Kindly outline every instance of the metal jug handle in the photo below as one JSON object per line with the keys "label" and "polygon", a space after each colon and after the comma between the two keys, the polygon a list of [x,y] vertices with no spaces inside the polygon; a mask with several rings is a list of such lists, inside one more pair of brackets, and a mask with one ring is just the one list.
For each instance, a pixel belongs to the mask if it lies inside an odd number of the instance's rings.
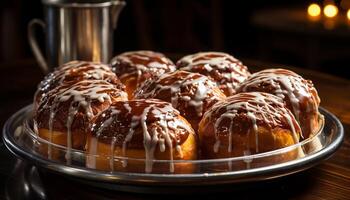
{"label": "metal jug handle", "polygon": [[38,19],[33,19],[29,22],[28,27],[28,38],[31,49],[40,67],[45,74],[49,73],[49,69],[42,52],[40,49],[40,48],[35,37],[35,26],[38,25],[42,28],[44,32],[46,24],[42,20]]}
{"label": "metal jug handle", "polygon": [[126,2],[124,1],[114,1],[111,8],[111,20],[113,29],[116,29],[117,25],[118,18],[120,13],[126,4]]}

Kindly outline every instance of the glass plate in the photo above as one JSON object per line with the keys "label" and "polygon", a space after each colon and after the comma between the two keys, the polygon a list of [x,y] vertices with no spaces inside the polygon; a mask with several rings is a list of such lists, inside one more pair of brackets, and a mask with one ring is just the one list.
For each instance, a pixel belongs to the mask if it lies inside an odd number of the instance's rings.
{"label": "glass plate", "polygon": [[[64,175],[69,178],[96,186],[115,190],[119,190],[133,192],[141,192],[162,193],[168,190],[175,191],[174,188],[181,188],[189,185],[194,186],[214,186],[218,184],[237,183],[266,180],[288,175],[307,169],[330,157],[337,149],[341,145],[344,135],[343,127],[339,120],[330,112],[320,107],[320,113],[324,116],[323,125],[319,132],[314,136],[299,143],[288,147],[268,152],[238,157],[219,159],[183,161],[155,160],[153,162],[153,167],[155,170],[151,173],[146,173],[142,170],[145,165],[145,160],[141,159],[134,159],[119,157],[103,157],[107,163],[112,163],[111,166],[118,162],[123,163],[123,162],[134,163],[136,168],[115,169],[111,168],[102,170],[94,169],[94,166],[86,165],[86,160],[99,159],[99,155],[92,155],[82,151],[72,149],[68,150],[63,146],[51,144],[47,141],[40,138],[34,133],[31,123],[32,113],[32,105],[28,105],[17,112],[8,119],[3,129],[3,138],[6,146],[13,154],[22,159],[26,160],[43,169]],[[186,168],[180,173],[174,174],[167,170],[172,163],[175,167]],[[53,156],[48,156],[48,146],[50,146],[51,152],[55,152]],[[68,152],[70,156],[67,157]]]}

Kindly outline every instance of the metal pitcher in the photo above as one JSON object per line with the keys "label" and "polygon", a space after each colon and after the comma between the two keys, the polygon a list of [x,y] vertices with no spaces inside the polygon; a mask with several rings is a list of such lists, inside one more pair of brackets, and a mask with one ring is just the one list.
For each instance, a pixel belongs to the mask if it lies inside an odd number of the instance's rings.
{"label": "metal pitcher", "polygon": [[[121,10],[125,6],[125,2],[121,0],[112,0],[110,1],[102,0],[42,0],[44,7],[45,20],[35,19],[31,20],[28,26],[28,37],[31,48],[40,66],[46,74],[49,70],[71,60],[98,61],[108,63],[112,55],[113,41],[113,32],[117,25],[118,18]],[[35,38],[34,32],[37,25],[41,26],[45,30],[46,60]]]}

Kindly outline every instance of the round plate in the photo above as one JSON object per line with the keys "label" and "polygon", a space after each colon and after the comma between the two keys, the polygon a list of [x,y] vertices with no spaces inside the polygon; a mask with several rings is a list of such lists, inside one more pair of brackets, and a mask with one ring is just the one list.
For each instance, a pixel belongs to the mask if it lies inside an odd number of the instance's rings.
{"label": "round plate", "polygon": [[[67,177],[87,184],[91,184],[95,186],[115,190],[119,190],[133,192],[142,192],[161,193],[170,191],[184,191],[181,189],[177,190],[174,188],[181,188],[188,185],[195,186],[205,186],[230,183],[241,183],[245,182],[266,180],[284,176],[298,172],[309,168],[330,157],[337,149],[341,145],[344,135],[343,127],[339,120],[330,112],[320,107],[320,112],[324,117],[324,126],[322,131],[315,136],[313,140],[317,140],[317,148],[310,153],[306,154],[302,157],[292,160],[276,164],[248,169],[240,170],[214,171],[206,173],[180,174],[153,174],[145,173],[109,172],[92,169],[63,162],[59,162],[51,160],[37,154],[33,154],[31,150],[22,142],[21,137],[20,130],[23,124],[32,114],[32,104],[20,110],[8,119],[3,129],[3,137],[6,147],[14,154],[20,158],[31,162],[45,171],[58,173]],[[206,160],[212,164],[216,160]],[[202,163],[207,162],[204,160],[198,162]]]}

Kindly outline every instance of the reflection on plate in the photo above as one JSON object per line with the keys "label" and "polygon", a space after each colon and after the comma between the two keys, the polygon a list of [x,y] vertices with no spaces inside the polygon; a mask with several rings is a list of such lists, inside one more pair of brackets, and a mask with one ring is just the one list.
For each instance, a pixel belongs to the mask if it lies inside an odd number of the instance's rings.
{"label": "reflection on plate", "polygon": [[[324,115],[324,125],[322,130],[318,134],[313,137],[295,145],[269,152],[246,156],[230,158],[205,160],[181,161],[173,161],[180,165],[189,165],[193,168],[192,173],[179,174],[175,174],[165,171],[161,173],[147,173],[128,171],[100,171],[86,167],[86,159],[97,158],[99,155],[88,155],[84,152],[74,150],[70,151],[70,159],[69,163],[66,158],[67,151],[65,147],[53,144],[48,144],[48,142],[39,138],[32,132],[30,123],[26,123],[31,117],[32,106],[30,105],[22,109],[13,115],[6,123],[3,130],[3,135],[6,147],[13,153],[20,158],[30,161],[43,168],[65,175],[70,178],[100,187],[116,190],[130,191],[135,192],[142,192],[146,188],[152,188],[147,192],[161,193],[166,189],[160,190],[155,186],[170,188],[181,187],[188,185],[216,185],[218,184],[265,180],[279,177],[298,172],[309,168],[332,155],[340,145],[344,135],[342,125],[336,117],[325,109],[320,108],[320,112]],[[110,159],[113,162],[133,162],[138,163],[141,167],[145,165],[145,160],[115,157]],[[170,161],[162,160],[154,160],[154,166],[168,166]],[[285,158],[290,152],[298,152],[299,155],[297,159],[290,160]],[[47,150],[48,145],[50,145],[55,155],[48,159]]]}

